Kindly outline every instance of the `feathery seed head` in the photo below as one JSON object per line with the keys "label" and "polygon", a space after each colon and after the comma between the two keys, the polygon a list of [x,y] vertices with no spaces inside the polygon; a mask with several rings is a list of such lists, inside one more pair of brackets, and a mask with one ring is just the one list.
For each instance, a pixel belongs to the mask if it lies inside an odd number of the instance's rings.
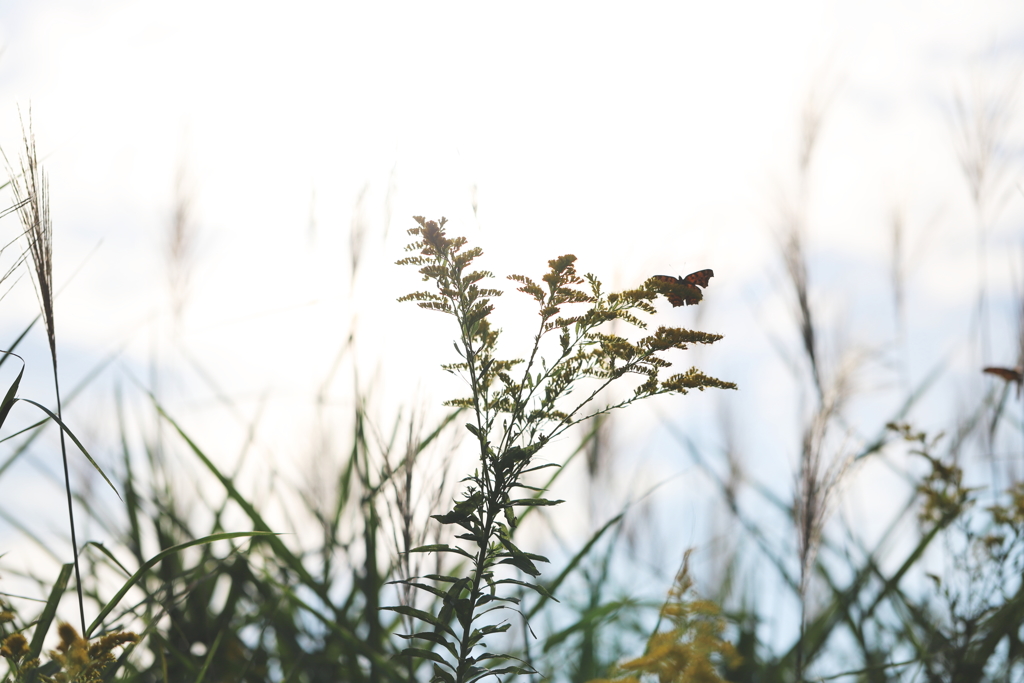
{"label": "feathery seed head", "polygon": [[52,267],[52,227],[49,214],[48,181],[45,172],[39,164],[34,135],[32,131],[30,110],[28,129],[23,125],[24,154],[20,157],[19,167],[16,171],[6,158],[13,193],[24,232],[29,244],[29,252],[32,260],[34,279],[51,349],[55,353],[55,334],[53,308]]}

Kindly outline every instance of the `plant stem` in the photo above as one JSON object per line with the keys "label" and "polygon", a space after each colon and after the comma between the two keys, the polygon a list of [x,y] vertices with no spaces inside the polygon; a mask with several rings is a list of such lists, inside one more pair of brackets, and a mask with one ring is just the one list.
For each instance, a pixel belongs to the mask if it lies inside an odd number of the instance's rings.
{"label": "plant stem", "polygon": [[83,637],[88,638],[84,613],[84,598],[81,577],[72,501],[68,463],[63,425],[62,408],[60,395],[55,347],[51,349],[55,389],[57,400],[57,416],[61,423],[58,427],[60,434],[61,449],[68,507],[73,552],[73,556],[81,624]]}
{"label": "plant stem", "polygon": [[470,592],[469,613],[465,620],[460,646],[459,660],[456,671],[456,683],[463,683],[468,659],[472,648],[470,641],[473,626],[475,609],[480,592],[480,581],[486,569],[487,556],[489,549],[489,539],[492,532],[494,520],[496,515],[493,504],[488,500],[486,519],[479,545],[478,555],[475,562],[472,587]]}

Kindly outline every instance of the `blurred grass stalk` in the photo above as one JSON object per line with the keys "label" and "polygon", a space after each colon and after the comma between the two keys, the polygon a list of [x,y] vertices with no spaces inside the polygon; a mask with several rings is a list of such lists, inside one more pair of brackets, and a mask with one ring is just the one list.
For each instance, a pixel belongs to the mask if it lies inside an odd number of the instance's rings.
{"label": "blurred grass stalk", "polygon": [[86,631],[83,593],[66,445],[65,439],[57,357],[53,296],[52,247],[52,227],[49,210],[48,181],[44,170],[39,163],[29,109],[29,121],[27,130],[22,120],[23,141],[24,149],[16,172],[7,161],[15,203],[20,206],[18,211],[31,258],[35,286],[45,327],[51,357],[63,467],[75,571],[82,633]]}
{"label": "blurred grass stalk", "polygon": [[[842,357],[834,367],[823,369],[822,337],[811,297],[805,246],[807,231],[807,205],[812,163],[830,97],[823,98],[813,90],[805,105],[798,168],[799,195],[794,206],[785,211],[782,254],[796,303],[795,314],[810,382],[813,388],[812,411],[805,419],[798,462],[793,510],[799,566],[798,594],[800,606],[800,632],[795,655],[795,678],[801,682],[804,677],[804,642],[808,618],[808,589],[825,525],[838,488],[852,461],[851,456],[835,450],[828,437],[843,412],[849,393],[850,374],[856,369],[849,355],[842,350],[835,351]],[[803,388],[807,383],[797,376],[798,384]]]}

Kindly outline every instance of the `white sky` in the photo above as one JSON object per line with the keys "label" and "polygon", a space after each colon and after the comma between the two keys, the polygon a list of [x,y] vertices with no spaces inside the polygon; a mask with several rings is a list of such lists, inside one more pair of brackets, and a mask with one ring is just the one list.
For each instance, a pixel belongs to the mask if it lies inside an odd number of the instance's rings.
{"label": "white sky", "polygon": [[[79,272],[57,303],[58,339],[69,386],[100,358],[123,346],[123,366],[143,375],[155,348],[168,369],[168,400],[214,455],[230,463],[239,447],[238,432],[220,429],[212,395],[168,349],[169,311],[164,249],[178,167],[186,167],[200,237],[192,295],[181,329],[181,340],[235,400],[255,411],[260,396],[271,396],[261,424],[263,444],[280,462],[307,448],[312,395],[326,376],[355,316],[365,378],[382,366],[375,388],[382,406],[451,396],[437,363],[450,361],[443,322],[393,299],[417,286],[415,274],[394,267],[413,214],[451,218],[453,229],[485,247],[487,269],[539,275],[548,259],[569,251],[612,287],[635,286],[654,273],[683,274],[710,266],[717,274],[702,305],[700,328],[725,334],[727,339],[696,357],[704,369],[742,385],[730,408],[741,417],[753,472],[783,491],[790,480],[795,398],[779,400],[781,372],[765,330],[790,335],[773,229],[780,195],[792,195],[801,109],[813,90],[832,94],[811,190],[813,276],[825,289],[820,303],[853,343],[884,344],[894,335],[886,288],[889,215],[898,206],[906,214],[911,243],[925,246],[910,273],[912,330],[919,330],[910,365],[916,377],[964,337],[974,286],[972,213],[956,162],[948,116],[954,91],[1001,92],[1019,70],[1024,42],[1024,6],[1019,2],[742,2],[694,3],[341,3],[177,2],[167,5],[122,0],[7,3],[0,10],[0,143],[10,156],[20,148],[19,110],[31,107],[35,133],[50,176],[57,283]],[[999,251],[1019,244],[1023,200],[1016,194],[993,229],[990,283],[1003,313],[1012,287],[1010,260]],[[34,313],[32,289],[23,280],[0,309],[0,329],[11,339]],[[350,288],[349,229],[364,185],[368,251],[361,276]],[[712,420],[720,398],[706,394],[657,403],[661,415],[693,411],[693,422]],[[660,414],[648,410],[622,425],[623,433],[642,442]],[[46,357],[32,354],[25,391],[46,392]],[[687,465],[674,455],[640,477],[654,481]],[[693,309],[665,313],[668,324],[695,325]],[[109,391],[78,419],[103,419]],[[393,186],[390,229],[383,241],[388,187]],[[680,551],[703,533],[687,529],[678,540]]]}

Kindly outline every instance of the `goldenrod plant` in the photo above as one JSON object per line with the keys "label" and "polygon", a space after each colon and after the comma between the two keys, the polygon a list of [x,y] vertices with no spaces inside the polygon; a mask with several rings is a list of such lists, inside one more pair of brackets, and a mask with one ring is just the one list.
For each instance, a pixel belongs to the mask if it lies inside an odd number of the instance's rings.
{"label": "goldenrod plant", "polygon": [[712,601],[701,599],[695,595],[689,569],[689,560],[691,551],[687,551],[661,612],[661,618],[672,624],[668,630],[655,630],[648,640],[644,655],[615,666],[614,679],[595,679],[589,683],[639,683],[646,678],[664,683],[715,683],[723,680],[717,670],[724,665],[734,669],[742,661],[733,645],[723,638],[727,625],[719,607]]}
{"label": "goldenrod plant", "polygon": [[[50,662],[40,669],[38,658],[33,657],[27,638],[20,631],[7,636],[0,646],[0,656],[8,660],[13,678],[11,683],[27,683],[32,680],[41,683],[100,683],[106,679],[104,675],[115,661],[113,653],[115,648],[137,643],[139,639],[138,635],[129,631],[116,631],[97,638],[91,642],[82,637],[72,625],[62,622],[58,626],[60,641],[56,649],[49,652]],[[6,613],[0,615],[0,622],[7,616],[14,616]]]}
{"label": "goldenrod plant", "polygon": [[[415,267],[433,290],[410,293],[399,300],[416,302],[420,307],[454,316],[457,328],[455,347],[460,360],[442,367],[465,380],[470,395],[449,400],[447,405],[464,409],[471,418],[465,426],[474,439],[478,458],[477,470],[465,477],[466,487],[450,512],[432,516],[442,524],[462,528],[457,537],[467,545],[435,544],[414,548],[413,552],[451,553],[469,563],[464,575],[428,575],[398,581],[435,595],[440,605],[436,615],[405,604],[387,608],[422,621],[428,630],[402,636],[417,643],[402,653],[433,661],[433,681],[467,683],[487,676],[536,673],[526,662],[508,663],[514,657],[483,650],[484,638],[510,629],[510,621],[483,617],[503,609],[515,609],[519,600],[504,593],[510,587],[524,587],[546,595],[546,590],[534,581],[541,574],[536,564],[547,559],[521,549],[512,541],[523,510],[560,503],[543,497],[543,490],[527,484],[527,475],[557,464],[537,462],[537,453],[572,426],[659,394],[685,394],[692,389],[735,389],[737,385],[711,377],[694,368],[662,379],[660,373],[671,365],[666,352],[687,349],[690,344],[713,344],[721,335],[664,326],[635,342],[602,329],[614,320],[642,330],[648,326],[639,316],[657,314],[652,301],[661,293],[671,300],[699,301],[697,286],[681,278],[675,291],[659,275],[638,288],[605,294],[596,275],[578,276],[573,254],[550,260],[541,285],[525,275],[508,275],[518,290],[536,300],[539,318],[532,346],[521,359],[498,356],[499,331],[490,324],[493,302],[503,292],[483,285],[494,276],[490,271],[470,269],[483,250],[468,247],[465,237],[447,237],[444,217],[438,222],[415,216],[418,225],[408,231],[416,239],[406,249],[415,254],[397,262]],[[602,403],[602,394],[610,385],[630,374],[642,379],[627,398]],[[530,578],[525,580],[497,571],[503,565]]]}

